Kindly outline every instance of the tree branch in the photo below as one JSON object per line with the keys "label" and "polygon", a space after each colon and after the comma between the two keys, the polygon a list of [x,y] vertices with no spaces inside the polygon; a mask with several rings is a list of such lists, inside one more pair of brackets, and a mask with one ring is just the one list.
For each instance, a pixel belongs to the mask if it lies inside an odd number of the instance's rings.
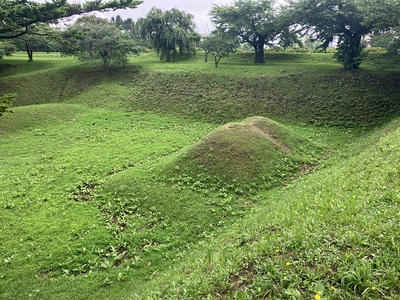
{"label": "tree branch", "polygon": [[[8,36],[9,35],[4,36],[0,35],[0,39],[11,39],[19,37],[25,35],[28,31],[28,26],[25,26],[25,30],[21,32]],[[2,33],[0,30],[0,34]]]}
{"label": "tree branch", "polygon": [[[65,2],[64,0],[51,2],[39,3],[31,1],[27,1],[22,8],[17,6],[18,5],[14,3],[3,6],[0,3],[0,7],[8,14],[7,18],[0,26],[0,38],[5,39],[11,39],[27,34],[29,26],[38,23],[48,23],[48,22],[63,18],[95,11],[104,11],[128,8],[135,8],[144,1],[140,0],[112,0],[107,2],[101,3],[101,1],[92,1],[86,2],[84,6],[77,4],[70,4]],[[20,28],[25,28],[25,30],[21,32]]]}

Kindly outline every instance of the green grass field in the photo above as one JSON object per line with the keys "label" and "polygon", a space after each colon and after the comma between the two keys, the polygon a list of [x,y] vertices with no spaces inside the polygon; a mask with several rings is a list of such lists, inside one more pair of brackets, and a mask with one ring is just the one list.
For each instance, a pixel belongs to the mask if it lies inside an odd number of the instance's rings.
{"label": "green grass field", "polygon": [[0,116],[0,299],[318,299],[396,299],[400,297],[400,126],[400,71],[378,54],[372,54],[357,73],[344,72],[329,54],[269,52],[264,65],[253,65],[251,54],[239,53],[222,61],[218,69],[203,62],[201,54],[194,59],[172,63],[161,62],[151,53],[132,58],[129,66],[107,68],[81,65],[71,58],[61,58],[55,54],[38,53],[30,64],[21,53],[0,62],[0,93],[17,92],[17,98],[11,112]]}

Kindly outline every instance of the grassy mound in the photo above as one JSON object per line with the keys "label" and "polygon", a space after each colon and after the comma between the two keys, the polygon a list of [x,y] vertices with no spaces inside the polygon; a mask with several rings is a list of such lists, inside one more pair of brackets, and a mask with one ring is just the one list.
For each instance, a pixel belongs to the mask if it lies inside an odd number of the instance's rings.
{"label": "grassy mound", "polygon": [[213,187],[218,188],[231,189],[238,193],[249,192],[276,186],[307,172],[315,163],[321,148],[299,135],[295,132],[270,119],[262,117],[252,117],[238,123],[230,123],[219,128],[208,135],[181,155],[169,165],[166,173],[176,182],[192,185],[203,185],[207,188]]}

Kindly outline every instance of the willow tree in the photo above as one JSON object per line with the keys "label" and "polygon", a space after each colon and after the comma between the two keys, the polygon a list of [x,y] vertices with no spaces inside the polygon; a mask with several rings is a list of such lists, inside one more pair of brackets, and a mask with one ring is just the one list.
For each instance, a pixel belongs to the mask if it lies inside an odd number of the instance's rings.
{"label": "willow tree", "polygon": [[179,10],[175,8],[166,11],[153,7],[146,17],[138,20],[136,25],[141,34],[142,38],[149,41],[159,55],[161,59],[165,58],[167,61],[171,61],[174,57],[189,55],[195,50],[194,43],[198,37],[195,32],[195,25],[193,21],[193,15]]}

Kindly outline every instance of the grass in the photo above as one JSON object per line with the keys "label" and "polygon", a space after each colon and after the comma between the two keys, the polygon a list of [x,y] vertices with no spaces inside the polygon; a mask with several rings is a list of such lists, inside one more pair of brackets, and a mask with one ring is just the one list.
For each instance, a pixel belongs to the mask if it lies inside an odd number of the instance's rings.
{"label": "grass", "polygon": [[[1,159],[2,170],[0,176],[2,183],[1,197],[3,210],[2,219],[2,249],[6,263],[2,265],[2,285],[9,286],[5,298],[27,298],[32,291],[18,284],[29,277],[31,284],[41,286],[41,278],[45,279],[60,278],[64,275],[81,275],[107,268],[113,269],[114,263],[112,256],[111,247],[120,247],[118,239],[114,240],[115,229],[118,225],[109,214],[118,212],[110,211],[105,203],[88,204],[83,201],[85,195],[89,197],[94,186],[128,168],[134,168],[174,152],[204,135],[210,128],[209,124],[195,123],[188,123],[179,119],[158,116],[147,113],[126,113],[86,109],[84,113],[72,111],[62,120],[48,124],[47,114],[55,115],[56,107],[49,111],[47,106],[33,107],[36,111],[42,109],[41,122],[36,119],[36,125],[27,129],[23,123],[21,129],[2,136],[1,153],[7,154]],[[19,117],[27,108],[14,108],[15,112],[11,117]],[[58,113],[66,111],[70,105],[58,105]],[[10,240],[9,235],[19,237]]]}
{"label": "grass", "polygon": [[34,54],[34,61],[30,62],[28,60],[26,53],[22,52],[18,52],[12,56],[4,59],[0,65],[0,72],[1,76],[18,76],[22,74],[28,75],[32,76],[32,75],[40,73],[44,69],[48,70],[51,69],[59,69],[65,67],[77,66],[78,62],[72,58],[66,58],[60,59],[61,55],[58,53],[38,53]]}
{"label": "grass", "polygon": [[50,126],[57,123],[72,120],[77,115],[85,113],[86,107],[78,105],[50,104],[41,104],[43,105],[29,106],[23,106],[11,110],[11,114],[6,113],[2,118],[0,130],[0,134],[6,134],[17,133],[26,130],[34,130],[36,127],[46,125]]}
{"label": "grass", "polygon": [[[0,62],[0,92],[18,92],[16,107],[0,118],[0,297],[4,299],[258,299],[264,298],[289,299],[313,298],[317,294],[323,299],[378,299],[399,297],[398,229],[399,215],[399,164],[398,87],[399,74],[396,69],[382,70],[372,58],[359,73],[344,73],[328,54],[267,53],[268,65],[253,66],[249,54],[239,53],[221,62],[217,70],[198,59],[171,64],[161,63],[151,54],[133,58],[133,65],[105,70],[100,67],[78,65],[74,60],[39,54],[31,64],[17,56]],[[310,166],[302,171],[314,171],[306,176],[298,176],[302,166]],[[256,188],[244,190],[253,183],[258,183]]]}
{"label": "grass", "polygon": [[240,53],[228,60],[217,70],[210,64],[203,63],[201,58],[170,64],[158,61],[156,57],[149,54],[132,58],[133,66],[107,69],[93,66],[66,66],[65,62],[58,67],[34,76],[26,75],[5,76],[1,80],[0,93],[16,92],[18,96],[15,105],[24,105],[65,102],[80,103],[94,107],[99,107],[129,111],[147,111],[167,114],[214,123],[224,124],[233,121],[239,121],[255,115],[266,116],[282,123],[309,124],[350,127],[372,127],[383,123],[400,112],[400,107],[397,95],[399,91],[399,73],[392,69],[388,71],[376,70],[372,64],[366,64],[366,68],[356,73],[343,72],[339,65],[335,64],[330,54],[321,54],[297,53],[270,53],[267,57],[271,62],[261,66],[253,65],[248,54]]}
{"label": "grass", "polygon": [[399,251],[398,228],[400,204],[399,198],[398,145],[400,131],[397,120],[388,125],[391,130],[376,141],[376,135],[365,136],[364,149],[361,153],[350,151],[349,157],[326,169],[322,169],[279,191],[264,192],[260,196],[262,203],[246,218],[237,222],[224,233],[190,251],[184,264],[167,273],[161,274],[148,284],[149,292],[144,298],[156,297],[175,298],[198,298],[233,299],[261,299],[267,297],[282,299],[299,299],[312,298],[319,292],[324,299],[393,299],[399,296],[399,276],[398,259]]}
{"label": "grass", "polygon": [[322,155],[322,148],[278,123],[264,117],[252,117],[241,122],[235,123],[230,123],[219,128],[208,135],[186,152],[182,154],[168,166],[167,173],[173,183],[193,186],[197,185],[203,188],[234,192],[241,195],[254,195],[259,191],[282,185],[311,171],[314,165]]}
{"label": "grass", "polygon": [[[199,52],[197,56],[191,60],[183,60],[173,64],[158,60],[155,54],[151,53],[131,58],[133,62],[139,64],[145,68],[154,71],[160,71],[160,63],[164,72],[172,73],[177,70],[182,71],[182,67],[187,70],[203,73],[208,73],[211,71],[221,75],[232,75],[232,69],[244,76],[259,76],[261,71],[265,71],[264,76],[274,76],[289,72],[298,72],[305,65],[307,69],[323,73],[334,70],[340,70],[340,65],[331,64],[333,61],[331,56],[324,53],[301,53],[286,53],[270,51],[265,54],[266,65],[254,65],[253,61],[254,57],[254,53],[241,52],[231,55],[231,57],[221,60],[219,68],[215,68],[213,62],[204,63],[204,52]],[[193,64],[193,59],[196,63],[197,64]]]}

